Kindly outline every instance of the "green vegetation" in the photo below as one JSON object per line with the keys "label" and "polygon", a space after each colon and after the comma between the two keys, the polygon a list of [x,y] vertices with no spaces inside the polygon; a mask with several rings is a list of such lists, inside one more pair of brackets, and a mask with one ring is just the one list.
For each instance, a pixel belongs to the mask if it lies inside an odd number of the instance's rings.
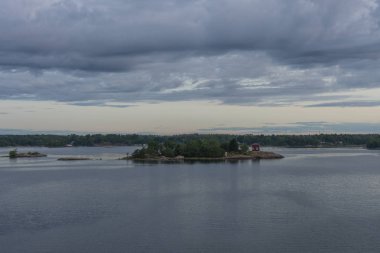
{"label": "green vegetation", "polygon": [[180,156],[193,157],[201,157],[210,158],[223,157],[225,151],[217,141],[213,140],[193,140],[187,142],[183,144],[176,144],[175,142],[167,141],[161,144],[157,142],[153,141],[149,142],[148,146],[136,151],[131,156],[136,159],[145,159],[154,158],[162,156],[172,158]]}
{"label": "green vegetation", "polygon": [[9,158],[16,158],[17,156],[17,151],[15,148],[13,151],[12,149],[9,153]]}
{"label": "green vegetation", "polygon": [[245,154],[249,149],[246,144],[239,144],[235,138],[228,142],[222,143],[215,139],[203,139],[191,140],[181,144],[176,143],[171,141],[167,141],[161,144],[155,141],[151,141],[147,146],[135,151],[132,155],[132,159],[154,159],[160,157],[174,158],[175,157],[184,157],[191,158],[195,157],[200,158],[219,158],[224,157],[226,152],[230,152],[234,154]]}
{"label": "green vegetation", "polygon": [[[196,134],[165,136],[143,135],[131,134],[127,135],[113,134],[102,135],[100,134],[92,135],[69,135],[65,136],[59,135],[6,135],[0,136],[0,147],[23,146],[35,146],[62,147],[67,144],[71,143],[75,146],[95,146],[118,145],[137,145],[146,144],[151,142],[164,143],[165,148],[157,147],[152,147],[155,151],[160,148],[160,152],[168,152],[170,156],[184,152],[183,148],[187,147],[186,152],[199,152],[194,149],[192,142],[198,143],[196,146],[203,146],[199,143],[208,143],[207,146],[216,145],[209,142],[215,142],[222,143],[222,149],[231,152],[236,151],[237,145],[233,142],[228,148],[224,145],[229,145],[230,141],[236,138],[237,143],[249,145],[253,143],[259,143],[263,146],[296,147],[313,147],[360,146],[373,148],[380,138],[380,135],[370,134],[330,134],[308,135],[240,135],[236,136],[232,135],[218,134],[214,135],[210,134],[206,135]],[[174,154],[169,153],[174,151]]]}
{"label": "green vegetation", "polygon": [[204,159],[209,160],[209,159],[226,160],[258,159],[280,159],[284,156],[271,152],[257,152],[249,151],[248,145],[239,143],[235,137],[228,142],[221,143],[215,139],[210,140],[206,139],[192,140],[182,144],[177,144],[173,142],[169,141],[163,143],[159,143],[154,141],[150,142],[147,146],[134,152],[131,157],[126,157],[122,159],[143,160],[159,160],[163,161],[170,160],[175,161],[188,159],[189,160],[200,160]]}
{"label": "green vegetation", "polygon": [[367,144],[367,148],[370,149],[380,149],[380,137],[376,138],[374,138],[370,140]]}
{"label": "green vegetation", "polygon": [[68,144],[73,143],[74,146],[78,146],[117,145],[134,145],[147,143],[156,137],[151,136],[137,135],[125,135],[111,134],[103,135],[99,134],[89,135],[73,135],[75,134],[66,136],[60,135],[0,135],[0,147],[23,146],[34,146],[57,147],[62,147]]}
{"label": "green vegetation", "polygon": [[210,158],[223,157],[225,152],[225,151],[221,146],[219,142],[215,140],[208,140],[204,139],[206,140],[196,140],[190,141],[184,144],[183,149],[183,153],[179,155],[182,155],[186,157],[203,157]]}
{"label": "green vegetation", "polygon": [[40,152],[35,152],[19,153],[17,151],[17,149],[16,149],[9,151],[9,158],[13,159],[14,158],[33,158],[42,157],[46,157],[47,155],[39,153]]}

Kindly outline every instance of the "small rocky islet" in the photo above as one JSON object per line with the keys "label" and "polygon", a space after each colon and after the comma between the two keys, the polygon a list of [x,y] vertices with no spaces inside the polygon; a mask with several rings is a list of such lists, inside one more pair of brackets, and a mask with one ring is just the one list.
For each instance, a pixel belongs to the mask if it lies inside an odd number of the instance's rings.
{"label": "small rocky islet", "polygon": [[61,158],[56,159],[59,161],[84,161],[93,160],[95,159],[84,157],[63,157]]}
{"label": "small rocky islet", "polygon": [[13,151],[10,151],[8,156],[10,159],[21,158],[33,158],[48,157],[46,156],[48,155],[37,152],[30,152],[20,153],[16,150],[11,150]]}

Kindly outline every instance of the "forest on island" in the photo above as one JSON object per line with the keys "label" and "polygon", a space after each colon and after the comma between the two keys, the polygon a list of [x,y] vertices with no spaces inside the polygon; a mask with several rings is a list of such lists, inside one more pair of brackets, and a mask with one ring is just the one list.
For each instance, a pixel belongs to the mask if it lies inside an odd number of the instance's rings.
{"label": "forest on island", "polygon": [[217,140],[204,139],[192,140],[188,141],[184,143],[178,143],[171,141],[166,141],[161,143],[154,141],[149,142],[146,146],[141,149],[136,150],[132,155],[133,158],[141,159],[154,158],[161,156],[171,158],[180,156],[187,157],[217,158],[225,156],[225,152],[238,154],[242,154],[246,153],[249,149],[248,145],[244,144],[239,144],[235,137],[228,142],[221,143]]}

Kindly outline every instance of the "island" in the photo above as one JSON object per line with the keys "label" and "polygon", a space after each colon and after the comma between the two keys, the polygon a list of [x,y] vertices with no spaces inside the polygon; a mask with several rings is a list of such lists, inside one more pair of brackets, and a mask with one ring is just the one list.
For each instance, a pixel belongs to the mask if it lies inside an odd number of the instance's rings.
{"label": "island", "polygon": [[121,159],[139,161],[170,161],[203,160],[248,160],[271,159],[278,159],[285,158],[281,155],[273,152],[261,151],[259,144],[252,144],[252,151],[248,145],[239,143],[235,138],[228,142],[221,143],[216,140],[199,139],[183,143],[177,143],[169,141],[161,143],[154,141],[149,142],[148,144]]}
{"label": "island", "polygon": [[63,157],[61,158],[56,159],[59,161],[85,161],[92,160],[94,159],[83,157]]}
{"label": "island", "polygon": [[9,152],[9,156],[8,157],[12,159],[19,158],[36,158],[45,157],[48,155],[37,152],[18,153],[17,149],[16,149]]}

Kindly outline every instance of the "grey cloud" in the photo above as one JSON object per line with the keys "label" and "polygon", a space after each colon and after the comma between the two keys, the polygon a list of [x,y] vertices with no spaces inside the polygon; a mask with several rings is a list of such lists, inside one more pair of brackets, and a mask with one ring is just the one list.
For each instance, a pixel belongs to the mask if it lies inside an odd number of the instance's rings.
{"label": "grey cloud", "polygon": [[[194,1],[162,0],[158,2],[154,0],[146,1],[124,1],[112,0],[107,2],[91,0],[64,0],[49,2],[41,0],[30,1],[23,7],[20,0],[4,0],[6,4],[0,19],[1,23],[0,30],[3,36],[0,41],[1,65],[12,66],[23,66],[42,69],[49,68],[60,68],[102,71],[119,71],[135,64],[129,57],[157,52],[198,51],[226,51],[235,49],[252,50],[266,50],[292,60],[317,62],[331,60],[325,58],[345,58],[351,55],[360,57],[356,48],[379,40],[377,12],[377,2],[365,0],[331,1],[281,1],[277,0],[261,1],[198,0]],[[379,45],[369,50],[365,46],[361,54],[365,56],[374,50],[378,53]]]}
{"label": "grey cloud", "polygon": [[[230,104],[263,105],[286,105],[304,101],[321,101],[321,94],[357,88],[380,88],[378,70],[380,66],[380,37],[378,0],[318,0],[296,0],[292,1],[270,0],[265,1],[257,0],[198,0],[194,1],[176,0],[136,0],[128,1],[112,0],[108,1],[92,0],[57,0],[53,1],[37,0],[26,1],[16,0],[3,0],[0,14],[0,99],[56,100],[78,105],[108,106],[111,102],[133,103],[139,101],[153,102],[158,101],[215,100]],[[331,96],[321,103],[335,102]]]}
{"label": "grey cloud", "polygon": [[[311,69],[297,69],[277,63],[264,53],[233,51],[224,55],[204,56],[195,56],[178,59],[174,62],[152,63],[146,63],[143,68],[127,72],[86,74],[86,72],[78,72],[69,75],[61,71],[46,71],[41,75],[36,75],[27,71],[6,71],[0,72],[0,82],[2,90],[0,98],[7,99],[54,100],[79,105],[92,105],[103,106],[110,102],[120,102],[128,104],[139,101],[153,102],[158,101],[211,100],[232,104],[267,106],[280,106],[293,104],[300,101],[326,101],[346,98],[341,95],[323,95],[323,93],[355,88],[374,87],[379,74],[371,74],[373,71],[324,67],[315,67]],[[350,77],[345,77],[349,73]]]}
{"label": "grey cloud", "polygon": [[109,104],[108,101],[94,100],[96,101],[84,101],[70,102],[67,104],[78,106],[99,106],[104,107],[121,108],[127,108],[132,106],[134,105],[118,104]]}

